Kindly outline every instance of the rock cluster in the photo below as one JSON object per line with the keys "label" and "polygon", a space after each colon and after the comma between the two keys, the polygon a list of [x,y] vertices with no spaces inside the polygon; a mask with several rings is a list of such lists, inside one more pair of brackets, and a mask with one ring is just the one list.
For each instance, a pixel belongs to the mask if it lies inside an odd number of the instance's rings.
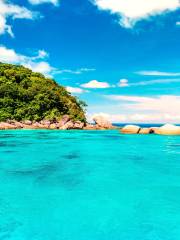
{"label": "rock cluster", "polygon": [[0,122],[0,130],[15,129],[59,129],[63,130],[72,129],[83,129],[85,125],[85,123],[80,121],[72,121],[68,115],[64,115],[60,121],[53,121],[43,120],[39,122],[36,122],[28,120],[22,121],[20,122],[12,120],[8,120],[7,122]]}
{"label": "rock cluster", "polygon": [[72,121],[68,115],[64,115],[61,119],[60,121],[55,121],[43,120],[39,122],[36,122],[28,120],[23,121],[19,122],[13,120],[9,120],[6,122],[0,122],[0,130],[13,129],[50,129],[52,130],[57,129],[62,130],[77,129],[92,130],[96,130],[113,129],[115,128],[109,121],[104,118],[100,116],[94,118],[95,124],[90,124],[79,121]]}
{"label": "rock cluster", "polygon": [[180,135],[180,126],[176,126],[171,124],[166,124],[160,127],[141,128],[141,127],[134,125],[127,125],[120,130],[122,132],[120,133],[129,134],[151,134],[168,135]]}

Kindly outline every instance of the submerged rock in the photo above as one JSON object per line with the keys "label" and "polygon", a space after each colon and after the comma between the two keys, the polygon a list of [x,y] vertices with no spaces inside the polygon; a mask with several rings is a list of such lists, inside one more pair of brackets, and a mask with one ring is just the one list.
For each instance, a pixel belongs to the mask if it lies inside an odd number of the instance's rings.
{"label": "submerged rock", "polygon": [[125,134],[138,134],[140,130],[140,127],[135,125],[127,125],[121,129],[121,132]]}
{"label": "submerged rock", "polygon": [[164,135],[180,135],[180,127],[172,124],[167,124],[163,125],[163,126],[156,129],[155,130],[154,132],[157,134]]}

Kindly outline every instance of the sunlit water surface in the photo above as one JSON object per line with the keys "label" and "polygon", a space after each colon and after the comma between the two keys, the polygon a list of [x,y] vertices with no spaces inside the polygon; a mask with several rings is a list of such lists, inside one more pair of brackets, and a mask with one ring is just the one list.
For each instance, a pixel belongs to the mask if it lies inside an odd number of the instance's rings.
{"label": "sunlit water surface", "polygon": [[122,135],[117,131],[69,131],[27,130],[19,130],[15,131],[0,131],[0,240],[122,240],[180,240],[180,137],[172,136],[140,135]]}

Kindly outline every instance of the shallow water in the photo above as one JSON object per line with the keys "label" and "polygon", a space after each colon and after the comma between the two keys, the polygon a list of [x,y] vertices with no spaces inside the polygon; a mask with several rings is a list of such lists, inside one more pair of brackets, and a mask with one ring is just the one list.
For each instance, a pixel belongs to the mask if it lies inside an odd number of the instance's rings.
{"label": "shallow water", "polygon": [[172,136],[140,135],[122,135],[117,131],[64,131],[32,130],[20,130],[16,131],[0,131],[0,240],[111,240],[180,240],[180,137]]}

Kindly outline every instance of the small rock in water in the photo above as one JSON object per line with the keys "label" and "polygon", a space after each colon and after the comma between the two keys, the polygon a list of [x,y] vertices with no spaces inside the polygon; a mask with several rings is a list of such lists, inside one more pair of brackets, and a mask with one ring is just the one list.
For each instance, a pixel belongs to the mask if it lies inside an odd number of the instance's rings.
{"label": "small rock in water", "polygon": [[139,133],[140,129],[140,127],[135,125],[127,125],[121,129],[121,132],[127,134],[135,134]]}
{"label": "small rock in water", "polygon": [[139,134],[151,134],[155,132],[150,128],[141,128],[139,132]]}
{"label": "small rock in water", "polygon": [[165,135],[180,135],[180,127],[172,124],[167,124],[163,125],[163,126],[156,129],[155,132],[156,134]]}

